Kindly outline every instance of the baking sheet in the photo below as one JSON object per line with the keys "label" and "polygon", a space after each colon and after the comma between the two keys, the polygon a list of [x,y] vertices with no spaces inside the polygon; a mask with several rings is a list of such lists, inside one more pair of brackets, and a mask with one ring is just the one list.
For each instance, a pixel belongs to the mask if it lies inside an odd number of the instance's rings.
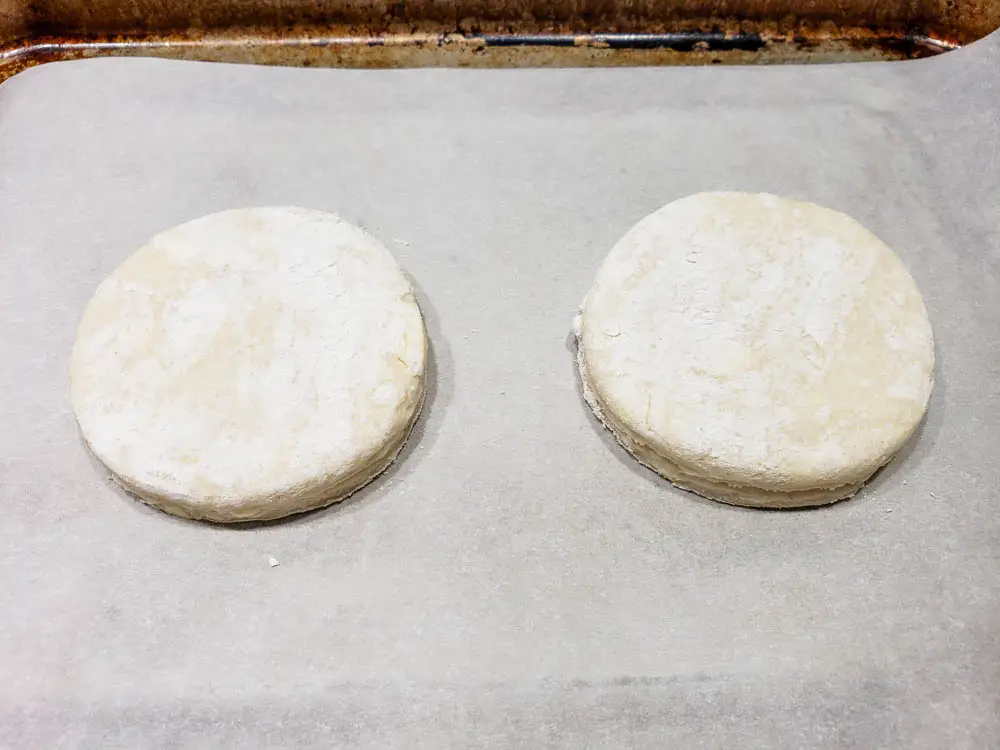
{"label": "baking sheet", "polygon": [[[1000,745],[1000,442],[1000,177],[1000,36],[959,51],[913,63],[757,69],[319,71],[136,60],[81,61],[34,68],[0,87],[0,561],[0,747],[814,747],[985,748]],[[79,440],[68,400],[67,363],[77,320],[98,282],[153,232],[229,206],[299,204],[337,212],[382,237],[415,281],[434,350],[426,412],[395,469],[340,506],[278,523],[232,528],[177,520],[118,495],[90,463]],[[579,394],[569,336],[572,315],[612,243],[643,215],[689,192],[721,188],[771,191],[848,211],[898,250],[923,291],[938,341],[937,388],[919,437],[854,500],[811,512],[762,512],[719,505],[674,489],[627,457],[593,419]]]}

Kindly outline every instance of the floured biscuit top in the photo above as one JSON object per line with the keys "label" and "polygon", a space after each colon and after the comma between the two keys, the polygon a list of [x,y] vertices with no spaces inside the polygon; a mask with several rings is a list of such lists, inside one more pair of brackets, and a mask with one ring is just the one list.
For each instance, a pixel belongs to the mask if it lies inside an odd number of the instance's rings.
{"label": "floured biscuit top", "polygon": [[187,223],[156,236],[105,279],[86,308],[72,353],[71,388],[73,407],[88,446],[119,482],[147,501],[181,515],[224,521],[274,517],[323,505],[353,491],[390,462],[404,441],[422,402],[425,361],[425,330],[411,287],[385,246],[362,230],[326,213],[294,208],[263,208],[228,211]]}
{"label": "floured biscuit top", "polygon": [[896,453],[922,419],[932,387],[934,359],[931,329],[920,293],[896,253],[849,216],[818,206],[761,194],[707,193],[678,200],[640,221],[611,251],[582,307],[578,323],[581,371],[594,407],[633,453],[662,458],[661,473],[695,490],[733,503],[783,506],[826,502],[848,495]]}

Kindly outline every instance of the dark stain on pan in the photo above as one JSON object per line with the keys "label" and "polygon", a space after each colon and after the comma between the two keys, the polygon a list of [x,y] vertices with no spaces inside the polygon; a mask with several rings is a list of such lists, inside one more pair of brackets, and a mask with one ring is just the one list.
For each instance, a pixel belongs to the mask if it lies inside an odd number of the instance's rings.
{"label": "dark stain on pan", "polygon": [[574,33],[658,34],[714,28],[708,20],[716,19],[727,32],[741,22],[778,24],[788,27],[829,22],[844,29],[874,26],[899,29],[907,25],[936,26],[935,33],[960,37],[966,43],[1000,26],[1000,7],[995,0],[835,0],[593,0],[283,0],[26,0],[0,0],[0,37],[10,37],[2,28],[20,25],[32,35],[46,35],[147,32],[164,34],[196,30],[255,29],[259,31],[307,26],[352,27],[361,35],[376,36],[419,31],[441,33],[524,35]]}
{"label": "dark stain on pan", "polygon": [[0,0],[0,80],[42,62],[112,55],[326,67],[533,67],[784,63],[908,59],[934,55],[980,38],[1000,25],[1000,0],[810,0],[808,5],[796,0],[309,0],[30,0]]}

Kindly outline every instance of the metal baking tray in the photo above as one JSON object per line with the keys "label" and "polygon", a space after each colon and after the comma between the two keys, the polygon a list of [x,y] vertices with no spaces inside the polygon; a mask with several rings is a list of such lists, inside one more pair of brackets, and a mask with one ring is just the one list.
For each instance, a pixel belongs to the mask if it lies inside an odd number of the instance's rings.
{"label": "metal baking tray", "polygon": [[522,67],[811,62],[915,58],[933,55],[970,43],[1000,27],[1000,0],[723,0],[212,0],[0,0],[0,80],[42,62],[111,55],[324,67]]}

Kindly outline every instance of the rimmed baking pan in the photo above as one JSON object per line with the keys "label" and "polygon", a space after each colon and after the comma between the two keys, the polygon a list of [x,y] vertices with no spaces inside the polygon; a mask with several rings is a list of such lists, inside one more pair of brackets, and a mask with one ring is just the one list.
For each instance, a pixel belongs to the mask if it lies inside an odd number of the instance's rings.
{"label": "rimmed baking pan", "polygon": [[228,0],[211,4],[188,0],[0,0],[0,80],[40,62],[109,55],[333,67],[428,67],[613,66],[632,65],[812,62],[913,58],[933,55],[973,42],[1000,26],[1000,0],[889,0],[875,4],[861,0],[430,0],[317,0]]}

